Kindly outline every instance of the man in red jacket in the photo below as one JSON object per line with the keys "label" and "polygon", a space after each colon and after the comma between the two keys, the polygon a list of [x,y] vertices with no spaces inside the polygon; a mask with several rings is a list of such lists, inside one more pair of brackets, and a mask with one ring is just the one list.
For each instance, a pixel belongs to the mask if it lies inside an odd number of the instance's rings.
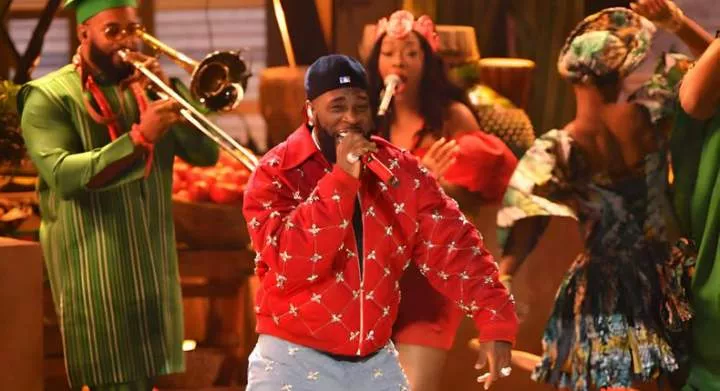
{"label": "man in red jacket", "polygon": [[[402,151],[381,138],[371,137],[373,127],[364,68],[356,61],[340,54],[319,58],[308,70],[305,81],[308,120],[285,141],[266,154],[248,183],[243,208],[257,257],[255,270],[261,281],[256,304],[258,343],[250,358],[248,391],[283,390],[407,390],[407,381],[399,365],[390,336],[400,300],[399,279],[410,262],[414,262],[435,288],[452,299],[467,315],[476,321],[482,346],[476,369],[488,363],[490,372],[485,381],[485,389],[509,367],[511,347],[518,328],[513,299],[499,281],[495,261],[485,249],[480,235],[461,213],[455,203],[410,153]],[[391,187],[362,164],[364,155],[371,154],[390,169],[400,184]]]}

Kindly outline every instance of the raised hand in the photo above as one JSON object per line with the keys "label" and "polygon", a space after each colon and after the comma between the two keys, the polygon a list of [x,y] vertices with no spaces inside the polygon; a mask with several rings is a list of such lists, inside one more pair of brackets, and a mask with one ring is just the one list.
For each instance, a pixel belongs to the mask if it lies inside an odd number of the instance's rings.
{"label": "raised hand", "polygon": [[183,118],[179,111],[180,107],[177,102],[170,100],[161,100],[149,103],[147,110],[141,115],[140,123],[138,125],[138,129],[142,135],[148,142],[153,143],[157,141],[171,126],[183,120]]}
{"label": "raised hand", "polygon": [[337,165],[339,166],[349,174],[355,178],[359,178],[361,170],[360,158],[367,153],[372,153],[377,151],[377,146],[360,133],[356,132],[348,132],[338,136],[339,141],[336,147]]}
{"label": "raised hand", "polygon": [[433,143],[424,156],[421,161],[424,166],[429,169],[436,179],[442,178],[451,165],[456,162],[456,154],[460,151],[455,140],[448,141],[443,137]]}

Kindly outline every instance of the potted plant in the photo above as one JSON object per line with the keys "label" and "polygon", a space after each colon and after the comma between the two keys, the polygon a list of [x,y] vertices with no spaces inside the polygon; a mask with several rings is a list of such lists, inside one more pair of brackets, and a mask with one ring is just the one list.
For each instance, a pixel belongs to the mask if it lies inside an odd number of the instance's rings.
{"label": "potted plant", "polygon": [[19,119],[17,111],[16,97],[20,87],[8,80],[0,81],[0,167],[7,169],[9,167],[18,167],[21,163],[25,155],[24,143],[19,130]]}
{"label": "potted plant", "polygon": [[[17,110],[16,99],[20,86],[6,80],[0,80],[0,237],[15,233],[20,225],[33,215],[34,200],[25,193],[10,193],[10,191],[27,190],[28,186],[31,191],[35,181],[34,170],[26,157],[26,153],[20,129],[20,123]],[[29,174],[29,177],[16,176]]]}

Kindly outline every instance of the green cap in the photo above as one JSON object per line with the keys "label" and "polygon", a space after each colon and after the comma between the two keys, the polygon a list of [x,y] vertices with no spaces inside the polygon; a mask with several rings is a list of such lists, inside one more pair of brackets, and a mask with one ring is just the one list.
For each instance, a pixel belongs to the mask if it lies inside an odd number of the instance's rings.
{"label": "green cap", "polygon": [[83,23],[90,18],[99,13],[105,10],[114,8],[127,7],[137,8],[137,0],[65,0],[64,8],[69,9],[75,9],[76,13],[77,23]]}

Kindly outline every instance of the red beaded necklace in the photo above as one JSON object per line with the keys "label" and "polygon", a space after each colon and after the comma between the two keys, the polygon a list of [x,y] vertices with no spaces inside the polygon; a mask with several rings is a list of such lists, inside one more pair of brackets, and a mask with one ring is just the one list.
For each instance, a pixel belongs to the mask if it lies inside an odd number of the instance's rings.
{"label": "red beaded necklace", "polygon": [[[93,99],[97,104],[100,110],[100,114],[96,111],[88,96],[84,94],[83,98],[84,104],[91,118],[97,123],[107,125],[111,141],[116,140],[119,134],[121,129],[118,116],[114,113],[107,99],[95,81],[91,73],[85,73],[81,57],[78,52],[73,58],[73,62],[80,76],[83,86],[83,90],[89,92]],[[144,90],[137,81],[131,78],[127,83],[133,94],[141,116],[146,110],[148,106],[148,102]],[[154,155],[153,144],[142,141],[142,144],[148,152],[145,170],[145,177],[148,177],[152,164]],[[144,139],[140,133],[139,138],[144,141]],[[134,124],[132,132],[138,124]],[[123,97],[119,97],[122,104]]]}

